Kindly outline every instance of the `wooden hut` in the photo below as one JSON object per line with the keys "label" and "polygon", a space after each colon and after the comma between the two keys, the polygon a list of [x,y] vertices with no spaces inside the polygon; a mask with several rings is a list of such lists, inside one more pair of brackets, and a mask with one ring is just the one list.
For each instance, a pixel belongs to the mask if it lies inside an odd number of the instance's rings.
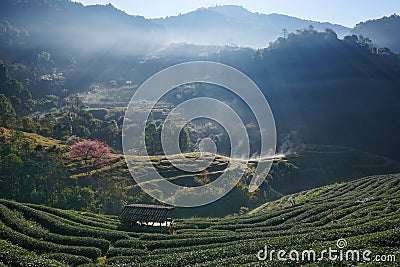
{"label": "wooden hut", "polygon": [[167,206],[154,205],[142,204],[132,204],[128,205],[125,205],[120,215],[119,214],[119,219],[125,227],[138,226],[143,226],[141,225],[150,226],[159,226],[160,228],[164,226],[168,228],[172,226],[172,211],[175,207]]}

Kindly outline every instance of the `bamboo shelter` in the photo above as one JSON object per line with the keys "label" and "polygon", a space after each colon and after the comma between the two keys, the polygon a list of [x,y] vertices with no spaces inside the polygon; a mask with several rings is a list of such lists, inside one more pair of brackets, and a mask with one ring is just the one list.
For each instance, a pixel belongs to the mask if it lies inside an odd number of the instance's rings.
{"label": "bamboo shelter", "polygon": [[167,206],[154,205],[142,204],[132,204],[128,205],[125,205],[120,215],[119,214],[119,219],[125,227],[136,226],[155,226],[164,227],[168,228],[172,226],[172,211],[175,207]]}

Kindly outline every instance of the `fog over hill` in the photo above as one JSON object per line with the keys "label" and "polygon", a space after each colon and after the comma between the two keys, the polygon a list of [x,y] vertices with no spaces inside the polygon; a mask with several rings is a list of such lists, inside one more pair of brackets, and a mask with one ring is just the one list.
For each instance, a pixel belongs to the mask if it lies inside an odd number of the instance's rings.
{"label": "fog over hill", "polygon": [[93,5],[87,6],[68,0],[59,0],[55,1],[37,0],[22,1],[18,0],[4,0],[0,2],[1,39],[7,38],[1,45],[10,44],[15,45],[19,44],[23,50],[63,50],[67,53],[80,54],[86,54],[107,53],[123,55],[149,55],[171,43],[186,43],[200,45],[224,46],[228,45],[258,48],[266,47],[278,38],[311,26],[317,31],[334,30],[340,39],[349,34],[362,35],[373,40],[377,47],[388,47],[395,51],[400,50],[396,39],[400,17],[395,15],[377,20],[369,21],[359,24],[353,29],[336,24],[306,20],[279,14],[264,14],[251,12],[240,6],[231,5],[203,8],[184,14],[164,18],[152,19],[147,19],[141,16],[132,16],[110,5]]}
{"label": "fog over hill", "polygon": [[395,14],[387,18],[386,16],[382,18],[374,20],[369,20],[365,22],[359,23],[350,33],[357,35],[362,35],[372,40],[377,47],[380,48],[388,47],[395,52],[398,53],[400,52],[400,42],[399,38],[400,34],[400,16]]}
{"label": "fog over hill", "polygon": [[253,13],[240,6],[230,5],[205,8],[201,8],[189,13],[175,16],[152,20],[156,23],[165,27],[169,34],[169,41],[174,42],[186,42],[196,44],[221,45],[232,45],[256,47],[266,47],[272,41],[291,32],[309,27],[311,25],[317,30],[333,29],[341,38],[349,33],[350,29],[343,26],[326,22],[319,22],[301,19],[284,15],[276,14],[269,14]]}
{"label": "fog over hill", "polygon": [[[228,45],[258,48],[266,47],[278,38],[311,26],[316,30],[323,31],[330,29],[337,33],[339,39],[351,34],[360,35],[370,38],[378,48],[387,47],[395,51],[400,51],[397,39],[400,20],[398,15],[360,23],[353,29],[336,24],[306,20],[279,14],[264,14],[251,12],[240,6],[231,5],[203,8],[184,14],[164,18],[152,19],[147,19],[141,16],[132,16],[110,5],[93,5],[87,6],[68,0],[47,1],[43,0],[3,0],[0,4],[1,38],[6,39],[1,45],[20,45],[23,50],[60,50],[77,55],[103,53],[125,55],[149,55],[171,43],[186,43],[200,45],[224,46]],[[2,47],[6,54],[11,52]]]}
{"label": "fog over hill", "polygon": [[[90,54],[101,53],[105,51],[115,54],[146,54],[164,45],[165,30],[160,26],[140,16],[131,16],[109,4],[105,5],[83,6],[82,4],[66,0],[49,1],[43,0],[18,1],[12,0],[2,0],[0,4],[0,21],[17,30],[15,34],[19,43],[22,43],[25,50],[44,49],[51,51],[62,50],[67,53],[84,54]],[[3,35],[8,35],[5,25]],[[14,38],[7,41],[15,43]]]}

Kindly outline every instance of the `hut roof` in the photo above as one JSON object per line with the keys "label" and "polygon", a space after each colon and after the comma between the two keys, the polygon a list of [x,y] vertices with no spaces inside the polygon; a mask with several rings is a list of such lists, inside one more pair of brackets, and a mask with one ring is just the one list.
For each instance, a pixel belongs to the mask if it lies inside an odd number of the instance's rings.
{"label": "hut roof", "polygon": [[166,221],[171,211],[175,207],[167,206],[150,205],[144,204],[132,204],[130,205],[126,205],[123,209],[119,217],[120,220],[127,221],[138,222],[136,221],[143,222],[156,222],[161,223]]}

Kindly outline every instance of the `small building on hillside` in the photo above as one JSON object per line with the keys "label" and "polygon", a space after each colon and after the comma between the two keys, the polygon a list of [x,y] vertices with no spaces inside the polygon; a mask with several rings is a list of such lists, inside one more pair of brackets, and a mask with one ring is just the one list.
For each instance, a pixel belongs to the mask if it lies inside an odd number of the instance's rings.
{"label": "small building on hillside", "polygon": [[129,205],[125,205],[120,215],[119,214],[119,219],[124,226],[124,227],[145,226],[159,226],[160,228],[164,227],[168,229],[172,226],[173,221],[172,216],[172,212],[175,207],[167,206],[156,205],[140,204],[131,204]]}

